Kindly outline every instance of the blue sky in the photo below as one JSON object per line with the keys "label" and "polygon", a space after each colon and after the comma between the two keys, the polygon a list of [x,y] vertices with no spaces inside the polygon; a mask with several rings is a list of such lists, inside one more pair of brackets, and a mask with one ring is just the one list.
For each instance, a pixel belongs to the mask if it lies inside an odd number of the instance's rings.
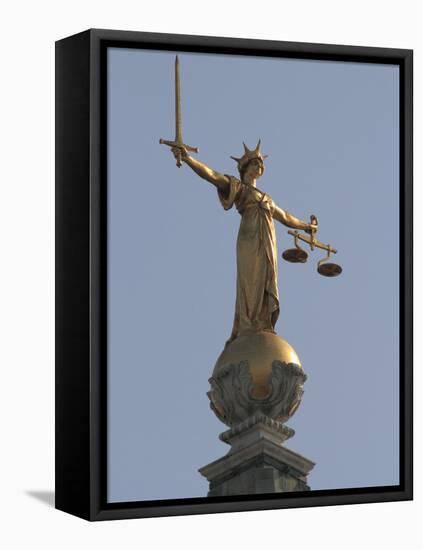
{"label": "blue sky", "polygon": [[[312,490],[398,484],[398,374],[398,290],[399,74],[397,66],[369,64],[180,53],[184,141],[201,149],[198,158],[221,172],[237,175],[236,165],[229,155],[241,156],[243,140],[252,148],[261,137],[263,153],[270,155],[258,186],[269,193],[278,205],[306,221],[313,212],[319,219],[319,239],[339,249],[336,259],[345,269],[341,277],[327,280],[316,273],[316,264],[323,254],[312,252],[306,265],[288,264],[279,257],[283,250],[293,245],[285,227],[277,223],[281,312],[276,331],[294,346],[308,375],[302,404],[289,424],[297,433],[286,445],[317,463],[308,480]],[[228,448],[217,437],[225,428],[210,411],[206,394],[212,369],[232,328],[236,286],[235,245],[240,219],[236,210],[226,212],[220,207],[215,189],[184,166],[179,170],[168,148],[159,144],[159,138],[174,138],[174,52],[160,52],[109,48],[109,134],[108,149],[109,245],[109,333],[108,337],[109,501],[143,500],[205,496],[209,487],[196,470],[226,453]]]}

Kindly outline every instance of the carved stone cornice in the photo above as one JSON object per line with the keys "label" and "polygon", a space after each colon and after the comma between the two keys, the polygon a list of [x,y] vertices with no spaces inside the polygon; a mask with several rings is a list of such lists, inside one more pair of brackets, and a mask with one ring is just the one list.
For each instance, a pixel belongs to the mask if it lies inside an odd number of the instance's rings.
{"label": "carved stone cornice", "polygon": [[270,432],[278,435],[278,437],[282,442],[294,436],[295,432],[293,429],[276,420],[272,419],[261,413],[257,413],[239,424],[219,435],[219,439],[229,445],[234,439],[242,436],[257,425],[261,425]]}

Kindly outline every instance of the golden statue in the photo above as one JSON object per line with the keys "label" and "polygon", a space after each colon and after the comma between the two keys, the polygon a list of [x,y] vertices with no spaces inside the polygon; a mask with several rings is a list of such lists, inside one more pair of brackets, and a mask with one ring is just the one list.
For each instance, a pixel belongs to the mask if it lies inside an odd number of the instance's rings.
{"label": "golden statue", "polygon": [[271,197],[256,187],[257,180],[263,175],[265,155],[260,154],[260,140],[255,149],[251,150],[244,144],[244,155],[239,158],[231,157],[237,162],[240,178],[220,173],[189,155],[185,145],[173,146],[172,150],[176,159],[185,163],[201,177],[215,186],[221,203],[225,210],[231,209],[234,204],[241,216],[241,220],[237,242],[237,287],[234,323],[229,342],[242,335],[255,332],[266,331],[273,332],[279,315],[279,296],[277,282],[277,248],[274,224],[274,219],[289,227],[305,231],[313,234],[317,228],[317,219],[312,216],[312,224],[302,221],[275,204]]}
{"label": "golden statue", "polygon": [[330,277],[339,275],[342,270],[339,265],[328,262],[331,253],[338,252],[330,246],[317,241],[315,237],[318,226],[317,218],[312,215],[308,224],[276,205],[270,196],[257,188],[256,181],[264,174],[264,159],[268,157],[260,152],[260,139],[255,149],[250,150],[244,143],[244,153],[240,158],[230,157],[237,162],[240,179],[220,173],[189,155],[189,151],[198,153],[198,148],[184,144],[182,136],[179,61],[176,55],[175,64],[175,141],[160,139],[160,143],[170,147],[176,159],[178,168],[185,162],[198,175],[215,186],[221,203],[226,211],[235,205],[242,218],[237,241],[237,288],[235,314],[232,332],[227,344],[241,336],[262,332],[275,333],[275,325],[279,315],[279,296],[277,284],[277,249],[274,223],[274,219],[291,228],[309,233],[310,237],[295,231],[288,231],[295,239],[295,248],[285,251],[283,256],[287,261],[305,263],[308,254],[298,246],[298,240],[306,242],[313,251],[315,247],[327,250],[327,257],[319,262],[318,269],[320,274]]}

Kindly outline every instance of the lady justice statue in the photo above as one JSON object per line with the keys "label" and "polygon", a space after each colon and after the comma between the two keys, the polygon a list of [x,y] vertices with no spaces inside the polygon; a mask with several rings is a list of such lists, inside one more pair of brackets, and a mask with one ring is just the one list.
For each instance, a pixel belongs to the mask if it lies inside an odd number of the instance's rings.
{"label": "lady justice statue", "polygon": [[[253,150],[244,145],[244,153],[240,158],[232,157],[237,163],[239,177],[222,174],[188,154],[199,150],[185,144],[182,139],[179,72],[179,63],[176,57],[175,75],[176,135],[174,141],[159,140],[170,147],[179,168],[184,163],[203,179],[216,187],[220,202],[226,211],[235,206],[241,216],[236,248],[237,266],[236,301],[232,332],[213,370],[208,394],[212,410],[230,429],[220,435],[220,439],[232,446],[228,455],[199,470],[210,482],[209,496],[252,493],[307,490],[306,477],[313,463],[281,445],[295,432],[283,424],[294,414],[300,403],[306,378],[297,354],[290,344],[276,334],[275,327],[279,312],[277,249],[274,220],[296,230],[304,230],[310,237],[293,233],[297,249],[292,250],[307,255],[298,247],[297,237],[308,243],[312,247],[322,245],[315,238],[318,225],[316,216],[311,216],[310,223],[300,220],[275,204],[271,197],[257,187],[257,180],[263,175],[265,158],[260,149],[260,140]],[[268,471],[270,467],[273,481],[269,482]],[[305,261],[301,258],[289,261]],[[255,465],[251,470],[252,458]]]}
{"label": "lady justice statue", "polygon": [[317,230],[317,220],[313,215],[310,223],[301,221],[275,204],[269,195],[259,190],[256,185],[257,180],[263,175],[266,155],[262,155],[259,141],[255,149],[251,150],[244,144],[244,154],[240,158],[232,157],[237,163],[240,179],[219,173],[188,154],[187,149],[183,146],[173,147],[172,151],[177,159],[185,163],[201,177],[216,187],[220,201],[225,210],[231,209],[234,204],[241,216],[241,220],[237,242],[237,285],[234,324],[228,343],[240,336],[265,331],[274,333],[275,325],[279,315],[279,296],[277,282],[278,275],[276,238],[274,224],[274,219],[289,227],[313,233]]}

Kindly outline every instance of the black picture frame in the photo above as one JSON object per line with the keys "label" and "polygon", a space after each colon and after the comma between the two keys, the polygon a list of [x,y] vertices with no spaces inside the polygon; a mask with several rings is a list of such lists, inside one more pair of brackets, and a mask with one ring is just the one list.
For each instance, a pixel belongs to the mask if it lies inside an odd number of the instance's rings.
{"label": "black picture frame", "polygon": [[[407,500],[412,499],[412,197],[412,100],[413,50],[269,41],[91,29],[56,42],[56,508],[88,520],[100,520],[332,505]],[[111,46],[116,47],[261,56],[397,64],[400,70],[400,397],[400,482],[398,486],[329,490],[256,496],[212,497],[110,504],[106,499],[106,408],[107,380],[106,376],[107,284],[106,144],[107,128],[106,95],[106,50]]]}

